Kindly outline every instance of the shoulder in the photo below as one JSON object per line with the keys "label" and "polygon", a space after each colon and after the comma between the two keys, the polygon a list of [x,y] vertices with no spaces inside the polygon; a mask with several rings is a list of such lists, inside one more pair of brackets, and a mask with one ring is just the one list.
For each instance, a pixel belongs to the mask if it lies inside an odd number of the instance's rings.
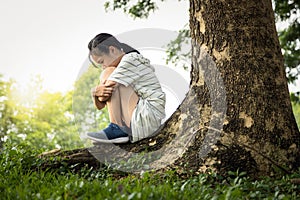
{"label": "shoulder", "polygon": [[149,59],[146,58],[141,54],[134,52],[130,52],[132,53],[125,54],[122,59],[121,61],[133,64],[150,64],[150,63]]}

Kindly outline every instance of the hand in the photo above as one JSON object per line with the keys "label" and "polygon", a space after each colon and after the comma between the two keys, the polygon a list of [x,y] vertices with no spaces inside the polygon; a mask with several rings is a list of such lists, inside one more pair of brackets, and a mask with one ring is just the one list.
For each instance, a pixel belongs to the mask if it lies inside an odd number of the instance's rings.
{"label": "hand", "polygon": [[92,95],[93,97],[97,97],[100,102],[104,102],[108,100],[111,96],[116,86],[116,82],[112,81],[105,81],[101,83],[99,83],[101,84],[92,89]]}

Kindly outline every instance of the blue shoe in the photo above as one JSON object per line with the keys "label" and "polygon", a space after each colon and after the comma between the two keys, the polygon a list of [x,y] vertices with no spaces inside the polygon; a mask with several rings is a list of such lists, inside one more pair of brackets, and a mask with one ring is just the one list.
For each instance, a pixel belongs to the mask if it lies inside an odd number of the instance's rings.
{"label": "blue shoe", "polygon": [[91,139],[92,140],[102,143],[126,143],[129,141],[129,137],[127,133],[122,130],[117,124],[111,123],[110,123],[108,127],[103,130],[99,132],[95,132],[87,133],[87,137]]}

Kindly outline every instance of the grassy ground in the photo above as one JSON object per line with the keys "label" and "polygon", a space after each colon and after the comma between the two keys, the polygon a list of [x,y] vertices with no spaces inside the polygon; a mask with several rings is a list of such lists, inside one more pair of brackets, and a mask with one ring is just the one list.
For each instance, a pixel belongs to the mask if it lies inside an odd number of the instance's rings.
{"label": "grassy ground", "polygon": [[66,174],[62,175],[54,174],[36,173],[21,173],[13,172],[1,180],[0,188],[1,192],[1,199],[95,199],[300,199],[299,186],[291,184],[288,177],[277,180],[266,179],[258,181],[251,181],[244,177],[237,177],[233,179],[221,180],[215,181],[216,177],[203,175],[185,180],[180,180],[175,177],[167,175],[164,177],[147,174],[141,177],[134,176],[130,176],[120,179],[115,179],[111,177],[107,177],[103,178],[101,173],[92,175],[95,177],[81,177],[77,175]]}
{"label": "grassy ground", "polygon": [[300,199],[300,184],[292,183],[291,179],[296,178],[300,178],[300,172],[289,175],[275,178],[262,177],[260,180],[251,180],[245,173],[232,172],[228,172],[228,176],[222,177],[215,174],[203,174],[187,179],[180,178],[171,171],[166,172],[163,174],[156,174],[148,172],[138,175],[131,175],[115,177],[109,170],[98,172],[91,169],[84,169],[80,172],[76,174],[69,172],[62,167],[55,172],[33,171],[27,170],[33,165],[37,165],[39,161],[34,155],[38,152],[34,152],[25,147],[4,148],[0,155],[0,199],[10,200],[25,199],[59,200],[60,199],[127,199],[125,200],[135,199],[219,199]]}

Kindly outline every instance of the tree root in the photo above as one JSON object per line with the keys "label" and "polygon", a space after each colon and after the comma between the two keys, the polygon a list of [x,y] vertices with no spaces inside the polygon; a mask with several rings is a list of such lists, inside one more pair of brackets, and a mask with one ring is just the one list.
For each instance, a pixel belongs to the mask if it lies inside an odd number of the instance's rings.
{"label": "tree root", "polygon": [[63,167],[75,170],[75,171],[79,170],[84,167],[92,168],[97,169],[103,166],[89,151],[87,148],[85,148],[81,149],[67,150],[55,149],[41,154],[37,156],[44,161],[42,163],[40,166],[33,167],[37,170],[53,170],[58,169],[61,167]]}

